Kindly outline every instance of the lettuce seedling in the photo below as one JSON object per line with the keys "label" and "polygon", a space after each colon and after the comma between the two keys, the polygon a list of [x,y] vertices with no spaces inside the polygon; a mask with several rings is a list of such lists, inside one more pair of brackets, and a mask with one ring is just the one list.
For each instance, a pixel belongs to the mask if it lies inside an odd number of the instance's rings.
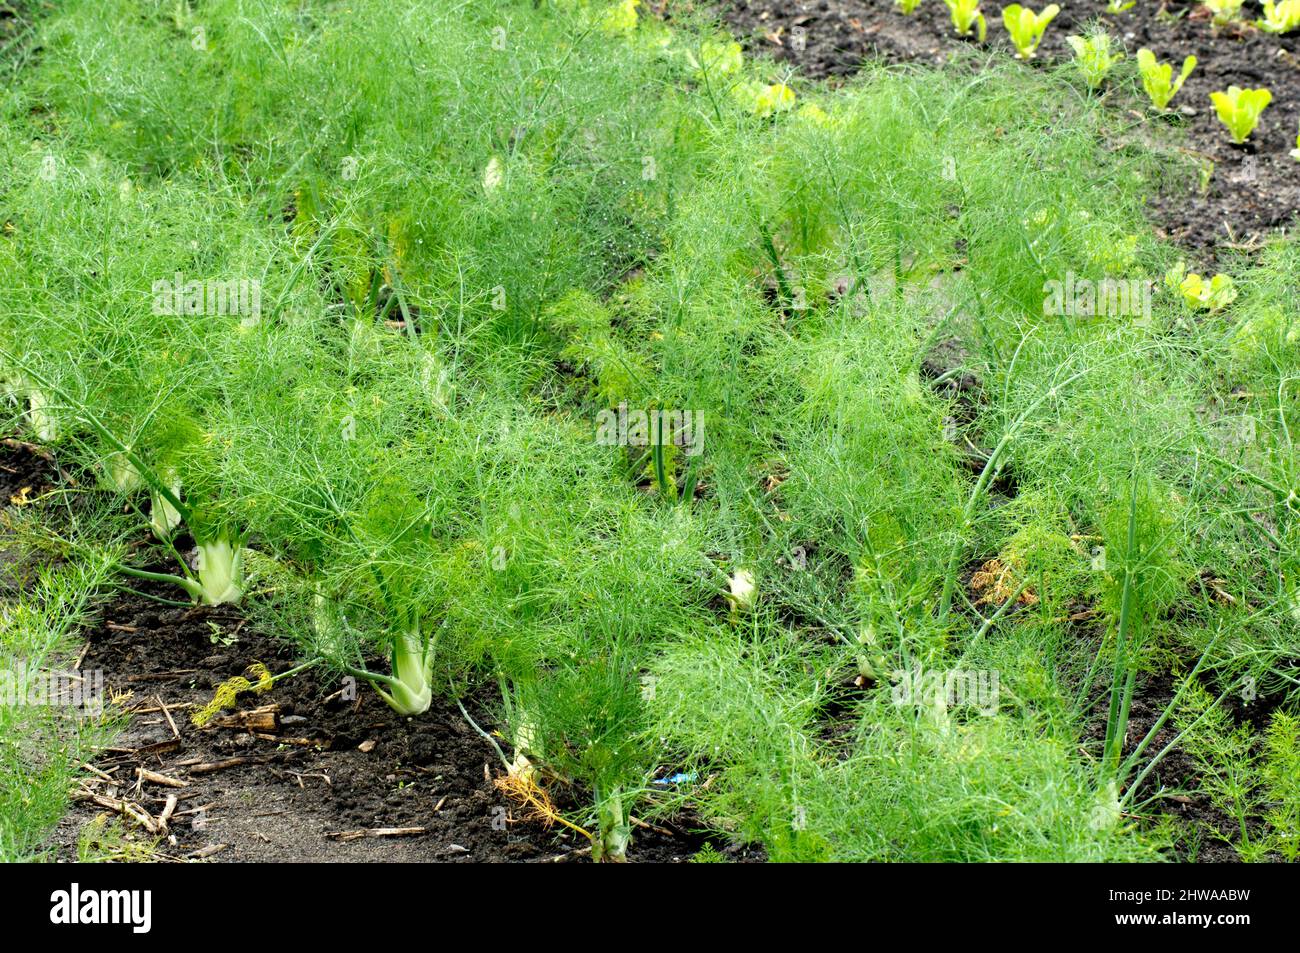
{"label": "lettuce seedling", "polygon": [[920,0],[894,0],[894,4],[904,15],[909,15],[916,9],[919,4]]}
{"label": "lettuce seedling", "polygon": [[1213,23],[1217,25],[1222,25],[1238,18],[1245,0],[1203,0],[1204,7],[1209,10],[1212,15]]}
{"label": "lettuce seedling", "polygon": [[950,11],[952,23],[958,34],[963,36],[970,35],[973,26],[978,28],[978,40],[983,43],[986,38],[987,27],[985,18],[979,8],[979,0],[943,0]]}
{"label": "lettuce seedling", "polygon": [[1263,31],[1278,34],[1286,33],[1300,28],[1300,0],[1282,0],[1276,3],[1272,0],[1264,0],[1263,6],[1264,18],[1256,21],[1256,25]]}
{"label": "lettuce seedling", "polygon": [[797,112],[798,118],[805,120],[814,125],[825,128],[830,127],[834,122],[829,114],[819,106],[814,103],[804,103]]}
{"label": "lettuce seedling", "polygon": [[1136,0],[1109,0],[1104,12],[1114,15],[1117,15],[1133,8],[1136,4]]}
{"label": "lettuce seedling", "polygon": [[1254,130],[1264,109],[1268,106],[1272,98],[1271,91],[1265,88],[1253,89],[1244,89],[1231,85],[1226,92],[1218,91],[1210,94],[1218,117],[1229,131],[1235,144],[1243,144]]}
{"label": "lettuce seedling", "polygon": [[1164,111],[1173,97],[1180,89],[1197,64],[1197,58],[1192,54],[1185,58],[1179,75],[1175,81],[1172,76],[1173,64],[1159,63],[1151,50],[1143,48],[1137,51],[1137,62],[1143,86],[1156,109]]}
{"label": "lettuce seedling", "polygon": [[612,34],[627,34],[635,31],[638,23],[638,17],[637,10],[640,0],[622,0],[606,11],[601,22],[602,30]]}
{"label": "lettuce seedling", "polygon": [[1297,133],[1296,148],[1290,151],[1290,156],[1300,162],[1300,133]]}
{"label": "lettuce seedling", "polygon": [[775,113],[788,110],[793,107],[795,99],[795,93],[790,87],[783,83],[766,85],[759,89],[754,111],[761,117],[768,117]]}
{"label": "lettuce seedling", "polygon": [[738,42],[705,40],[701,45],[698,59],[688,50],[686,55],[689,66],[700,76],[718,77],[731,75],[740,71],[743,64],[742,48]]}
{"label": "lettuce seedling", "polygon": [[743,83],[733,87],[732,94],[739,104],[760,118],[768,118],[779,112],[787,111],[793,108],[795,101],[795,93],[790,87],[782,83],[767,85],[756,83]]}
{"label": "lettuce seedling", "polygon": [[1041,42],[1045,29],[1061,10],[1058,4],[1050,4],[1037,15],[1030,9],[1017,4],[1012,4],[1002,10],[1004,24],[1010,35],[1017,52],[1017,58],[1026,59],[1032,58]]}
{"label": "lettuce seedling", "polygon": [[1100,88],[1107,76],[1117,63],[1123,59],[1123,53],[1112,54],[1109,35],[1104,32],[1095,32],[1086,37],[1074,35],[1067,37],[1067,41],[1075,53],[1077,64],[1088,86],[1094,90]]}
{"label": "lettuce seedling", "polygon": [[1198,274],[1186,273],[1184,264],[1180,262],[1166,274],[1165,280],[1168,287],[1178,292],[1188,306],[1194,309],[1216,311],[1221,310],[1236,299],[1238,293],[1230,276],[1220,273],[1216,274],[1208,281]]}

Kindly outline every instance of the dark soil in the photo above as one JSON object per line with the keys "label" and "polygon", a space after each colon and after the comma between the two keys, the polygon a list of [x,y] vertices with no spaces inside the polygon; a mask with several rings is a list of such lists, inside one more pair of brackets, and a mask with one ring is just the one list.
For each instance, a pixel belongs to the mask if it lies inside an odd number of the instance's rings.
{"label": "dark soil", "polygon": [[[1208,863],[1235,863],[1241,860],[1233,844],[1241,838],[1236,821],[1200,790],[1201,776],[1194,760],[1180,748],[1175,747],[1161,759],[1138,793],[1138,801],[1163,791],[1165,795],[1146,811],[1175,818],[1186,823],[1189,830],[1198,830],[1201,834],[1195,858],[1183,855],[1180,859]],[[1177,686],[1172,675],[1141,677],[1133,697],[1123,755],[1128,756],[1173,701]],[[1099,746],[1104,742],[1109,695],[1103,692],[1094,708],[1085,737]],[[1162,749],[1179,734],[1171,717],[1162,727],[1147,750],[1148,759]],[[1247,821],[1252,835],[1263,835],[1265,827],[1257,817]],[[1240,720],[1251,714],[1235,704],[1233,715]],[[1179,845],[1179,852],[1185,854],[1187,845]],[[1223,839],[1210,836],[1216,830]]]}
{"label": "dark soil", "polygon": [[34,500],[53,484],[56,474],[56,467],[46,452],[34,446],[15,439],[0,440],[0,507],[15,505],[24,505],[30,500]]}
{"label": "dark soil", "polygon": [[[521,810],[494,787],[493,779],[504,772],[490,744],[471,728],[452,701],[441,700],[423,717],[401,719],[365,686],[347,701],[313,669],[280,681],[264,694],[245,693],[225,716],[276,705],[279,726],[259,734],[244,727],[195,727],[189,716],[212,698],[216,687],[259,661],[276,674],[294,666],[293,652],[286,645],[251,630],[236,608],[171,608],[141,596],[126,595],[109,606],[87,634],[89,641],[80,669],[85,675],[102,669],[106,693],[132,714],[122,734],[94,762],[84,781],[91,792],[132,803],[157,819],[170,793],[180,798],[167,832],[154,838],[137,831],[136,840],[158,843],[154,859],[212,858],[218,861],[328,862],[561,862],[590,860],[589,843],[580,834],[520,818]],[[687,860],[709,841],[690,817],[634,829],[630,861],[674,862]],[[55,837],[59,857],[73,859],[79,834],[97,815],[116,812],[92,800],[76,799]],[[479,725],[492,730],[487,696],[465,700]],[[185,783],[176,788],[136,780],[141,767]],[[386,828],[423,828],[416,834],[396,837],[348,834]],[[714,844],[731,859],[761,859],[755,850]],[[203,768],[238,758],[248,762],[217,770]],[[166,704],[176,731],[158,706]]]}
{"label": "dark soil", "polygon": [[11,544],[5,532],[7,512],[38,498],[43,490],[50,485],[53,467],[45,458],[25,444],[15,439],[0,440],[0,599],[6,593],[17,591],[26,584],[27,562],[22,548]]}
{"label": "dark soil", "polygon": [[[1278,37],[1245,25],[1215,29],[1195,2],[1144,0],[1120,16],[1102,16],[1102,2],[1066,3],[1046,33],[1036,58],[1024,68],[1039,68],[1074,58],[1065,37],[1083,32],[1089,21],[1100,18],[1132,56],[1140,46],[1151,48],[1161,62],[1174,61],[1176,74],[1186,54],[1196,55],[1199,64],[1170,105],[1176,114],[1168,120],[1186,128],[1186,153],[1215,163],[1208,190],[1202,195],[1198,183],[1179,178],[1149,206],[1154,226],[1190,251],[1198,268],[1222,263],[1233,250],[1254,248],[1270,230],[1287,226],[1300,210],[1300,163],[1290,157],[1300,123],[1300,32]],[[958,37],[942,0],[924,0],[910,16],[902,15],[889,0],[736,0],[717,6],[717,12],[753,53],[763,52],[811,77],[847,77],[873,58],[889,63],[939,64],[979,47],[975,40]],[[1213,110],[1208,93],[1233,85],[1270,88],[1274,96],[1247,148],[1234,147]],[[988,21],[987,47],[1011,56],[1015,53],[1000,17],[1004,3],[985,2],[982,8]],[[1126,101],[1112,92],[1115,103],[1138,116],[1150,115],[1147,101]],[[1249,22],[1262,15],[1257,0],[1248,0],[1243,11]],[[1040,11],[1047,2],[1029,4]]]}

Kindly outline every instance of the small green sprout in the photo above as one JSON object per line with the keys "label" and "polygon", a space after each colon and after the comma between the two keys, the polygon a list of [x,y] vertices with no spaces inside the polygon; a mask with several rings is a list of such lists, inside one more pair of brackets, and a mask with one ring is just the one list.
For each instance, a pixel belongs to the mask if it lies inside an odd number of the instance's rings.
{"label": "small green sprout", "polygon": [[1300,162],[1300,133],[1297,133],[1296,148],[1290,151],[1290,156]]}
{"label": "small green sprout", "polygon": [[1124,53],[1112,54],[1110,46],[1111,37],[1103,31],[1098,31],[1085,37],[1074,35],[1067,37],[1067,41],[1075,53],[1077,64],[1084,77],[1085,81],[1091,89],[1099,89],[1112,69],[1124,57]]}
{"label": "small green sprout", "polygon": [[916,9],[921,0],[894,0],[894,4],[904,15],[909,15]]}
{"label": "small green sprout", "polygon": [[1237,298],[1238,293],[1230,276],[1220,273],[1216,274],[1207,281],[1200,274],[1186,272],[1185,264],[1181,262],[1166,274],[1165,279],[1167,286],[1180,294],[1188,307],[1199,310],[1220,311]]}
{"label": "small green sprout", "polygon": [[1186,80],[1197,64],[1197,58],[1192,54],[1185,58],[1179,75],[1175,81],[1172,77],[1173,64],[1159,63],[1151,50],[1142,47],[1136,54],[1138,67],[1144,88],[1156,109],[1163,111],[1167,108],[1168,104],[1181,88]]}
{"label": "small green sprout", "polygon": [[966,36],[970,34],[973,27],[977,27],[979,41],[984,42],[986,38],[987,28],[986,20],[979,8],[979,0],[944,0],[950,12],[953,25],[959,35]]}
{"label": "small green sprout", "polygon": [[1230,132],[1234,143],[1243,144],[1256,127],[1263,110],[1271,103],[1272,95],[1268,89],[1244,89],[1231,85],[1226,92],[1218,91],[1210,94],[1217,114],[1220,120]]}
{"label": "small green sprout", "polygon": [[1017,52],[1017,58],[1026,59],[1032,58],[1041,42],[1045,29],[1060,11],[1060,6],[1054,3],[1044,8],[1041,13],[1036,14],[1030,9],[1017,4],[1012,4],[1002,10],[1003,20]]}
{"label": "small green sprout", "polygon": [[1203,0],[1203,5],[1211,12],[1214,25],[1222,25],[1238,18],[1244,0]]}
{"label": "small green sprout", "polygon": [[1286,33],[1300,28],[1300,0],[1282,0],[1276,3],[1272,0],[1264,0],[1263,5],[1264,18],[1256,21],[1256,25],[1265,32],[1280,34]]}
{"label": "small green sprout", "polygon": [[1113,15],[1118,15],[1132,8],[1136,5],[1136,0],[1109,0],[1104,12]]}

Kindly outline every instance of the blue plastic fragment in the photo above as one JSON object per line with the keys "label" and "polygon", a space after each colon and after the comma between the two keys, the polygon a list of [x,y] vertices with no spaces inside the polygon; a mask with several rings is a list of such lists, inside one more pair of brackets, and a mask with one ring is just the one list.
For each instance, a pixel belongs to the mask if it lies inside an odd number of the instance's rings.
{"label": "blue plastic fragment", "polygon": [[696,774],[692,772],[690,773],[677,773],[661,779],[658,779],[652,783],[659,785],[673,785],[693,782],[696,778]]}

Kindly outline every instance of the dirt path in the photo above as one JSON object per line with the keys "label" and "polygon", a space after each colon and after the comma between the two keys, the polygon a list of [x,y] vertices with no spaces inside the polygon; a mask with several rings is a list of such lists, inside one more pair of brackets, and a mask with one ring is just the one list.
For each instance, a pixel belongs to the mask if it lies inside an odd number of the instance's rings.
{"label": "dirt path", "polygon": [[[178,799],[168,827],[153,838],[139,831],[138,842],[157,842],[156,859],[212,858],[219,861],[394,862],[561,862],[589,860],[589,845],[580,834],[532,821],[493,785],[503,769],[490,745],[468,724],[454,704],[443,699],[420,718],[401,719],[364,685],[350,698],[311,670],[277,683],[266,694],[246,693],[208,729],[192,725],[190,714],[212,699],[216,687],[259,661],[273,673],[288,670],[295,661],[288,646],[251,631],[237,610],[229,608],[170,608],[135,595],[111,603],[90,632],[81,672],[102,672],[106,692],[132,713],[125,729],[85,775],[85,795],[75,800],[56,837],[61,857],[72,859],[80,832],[99,814],[118,814],[113,802],[123,801],[157,821],[172,794]],[[629,855],[632,861],[687,861],[707,840],[684,826],[637,828]],[[491,725],[488,698],[469,703],[481,725]]]}

